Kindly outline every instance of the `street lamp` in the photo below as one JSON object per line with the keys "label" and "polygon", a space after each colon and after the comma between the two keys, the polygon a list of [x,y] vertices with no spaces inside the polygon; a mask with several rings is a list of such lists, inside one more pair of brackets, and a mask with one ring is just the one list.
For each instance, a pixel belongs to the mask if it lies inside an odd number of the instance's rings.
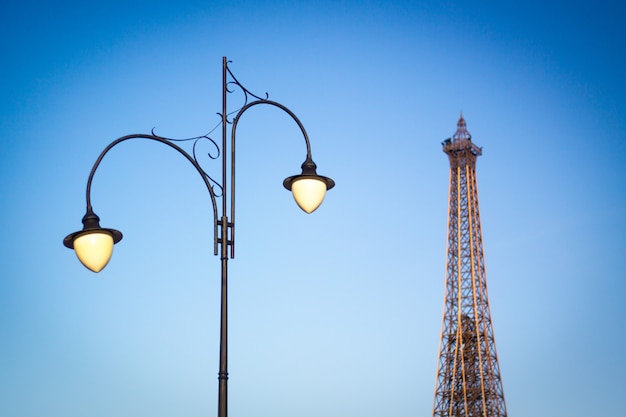
{"label": "street lamp", "polygon": [[[110,260],[114,245],[122,239],[122,233],[114,229],[102,228],[91,204],[91,186],[94,174],[105,155],[115,146],[125,141],[133,139],[145,139],[160,142],[179,152],[193,165],[203,180],[211,197],[214,219],[214,255],[218,255],[218,247],[221,261],[221,302],[218,407],[218,417],[227,417],[227,301],[228,259],[234,258],[235,226],[235,148],[236,128],[241,116],[251,107],[262,104],[274,106],[289,114],[299,127],[304,137],[306,148],[306,158],[301,167],[303,173],[285,178],[283,185],[287,190],[292,191],[294,199],[300,208],[309,214],[317,209],[322,202],[326,191],[334,187],[335,183],[332,179],[317,174],[316,165],[312,159],[309,138],[301,122],[291,110],[277,102],[254,95],[239,82],[228,67],[229,62],[224,56],[222,76],[222,110],[221,115],[222,139],[221,148],[207,135],[186,139],[169,139],[152,134],[134,134],[121,137],[110,143],[101,153],[93,166],[87,181],[86,196],[86,213],[82,219],[83,229],[68,235],[63,242],[66,247],[75,250],[77,256],[83,265],[94,272],[98,272],[104,268]],[[208,157],[216,159],[221,155],[222,181],[217,183],[200,165],[196,157],[196,144],[203,139],[210,141],[219,153]],[[244,105],[238,110],[232,122],[228,118],[226,99],[231,86],[239,88],[245,97]],[[230,162],[230,205],[227,200],[227,125],[231,123]],[[190,154],[174,142],[193,141],[193,152]],[[221,215],[218,215],[217,198],[221,198]],[[251,96],[255,101],[248,102]],[[216,194],[215,187],[220,190]]]}

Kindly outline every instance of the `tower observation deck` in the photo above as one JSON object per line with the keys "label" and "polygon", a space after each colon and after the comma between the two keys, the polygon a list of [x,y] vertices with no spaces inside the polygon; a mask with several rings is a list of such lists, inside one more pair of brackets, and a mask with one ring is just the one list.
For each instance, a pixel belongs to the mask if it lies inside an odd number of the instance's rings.
{"label": "tower observation deck", "polygon": [[441,143],[444,151],[449,157],[450,167],[450,176],[445,294],[433,413],[433,417],[503,417],[507,416],[488,298],[476,175],[476,158],[482,154],[482,149],[473,143],[461,114],[455,135]]}

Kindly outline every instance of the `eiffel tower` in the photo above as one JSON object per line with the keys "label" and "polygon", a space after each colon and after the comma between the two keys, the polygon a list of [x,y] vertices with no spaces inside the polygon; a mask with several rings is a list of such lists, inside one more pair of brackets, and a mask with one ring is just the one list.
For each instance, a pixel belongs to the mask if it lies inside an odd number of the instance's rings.
{"label": "eiffel tower", "polygon": [[488,298],[476,175],[476,158],[482,154],[482,149],[473,143],[465,121],[461,115],[454,135],[442,143],[444,152],[448,155],[450,164],[447,260],[444,307],[433,412],[433,417],[506,417],[507,415],[496,349]]}

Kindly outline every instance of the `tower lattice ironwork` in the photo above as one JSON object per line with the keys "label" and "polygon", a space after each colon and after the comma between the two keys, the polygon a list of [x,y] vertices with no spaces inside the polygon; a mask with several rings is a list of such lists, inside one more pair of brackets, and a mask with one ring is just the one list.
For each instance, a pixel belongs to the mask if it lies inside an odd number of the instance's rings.
{"label": "tower lattice ironwork", "polygon": [[442,143],[444,152],[448,155],[450,164],[450,176],[447,259],[444,307],[433,413],[433,417],[506,417],[507,415],[488,299],[476,173],[476,158],[482,154],[482,149],[473,143],[461,114],[455,135]]}

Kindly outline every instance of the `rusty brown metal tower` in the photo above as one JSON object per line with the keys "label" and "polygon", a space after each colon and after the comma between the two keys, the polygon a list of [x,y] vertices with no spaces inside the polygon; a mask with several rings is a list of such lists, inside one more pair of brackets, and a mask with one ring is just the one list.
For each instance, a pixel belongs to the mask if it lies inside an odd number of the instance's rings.
{"label": "rusty brown metal tower", "polygon": [[444,307],[433,413],[433,417],[506,417],[507,415],[488,299],[476,174],[476,158],[482,154],[482,149],[473,143],[461,114],[455,135],[442,143],[444,152],[448,155],[450,163],[450,178],[446,277]]}

